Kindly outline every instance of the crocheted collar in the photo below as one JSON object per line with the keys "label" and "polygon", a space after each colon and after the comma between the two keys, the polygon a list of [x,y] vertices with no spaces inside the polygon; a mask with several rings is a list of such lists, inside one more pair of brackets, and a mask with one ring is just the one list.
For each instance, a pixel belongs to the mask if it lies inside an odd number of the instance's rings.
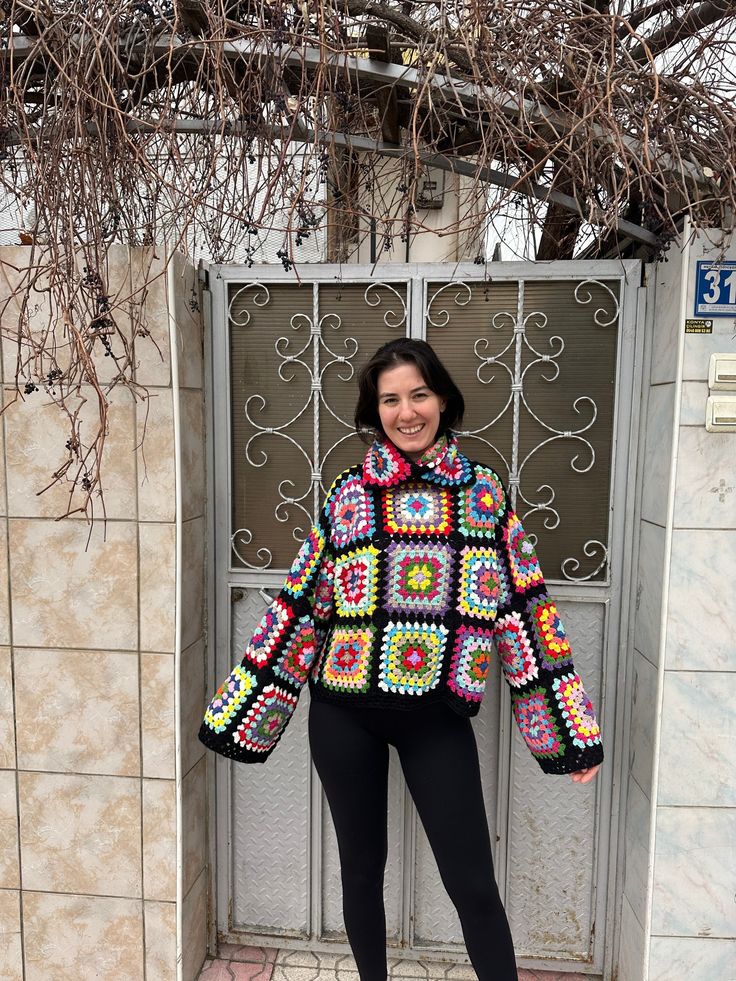
{"label": "crocheted collar", "polygon": [[465,456],[458,451],[456,434],[443,435],[415,462],[406,457],[387,437],[380,437],[372,444],[363,461],[363,481],[365,485],[383,487],[394,486],[406,480],[425,480],[439,484],[460,486],[469,483],[473,475],[472,466]]}

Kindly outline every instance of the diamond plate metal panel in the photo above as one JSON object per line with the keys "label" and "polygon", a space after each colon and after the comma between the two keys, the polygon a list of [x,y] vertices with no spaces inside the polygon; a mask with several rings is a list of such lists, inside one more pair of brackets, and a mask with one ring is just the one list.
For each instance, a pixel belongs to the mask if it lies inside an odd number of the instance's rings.
{"label": "diamond plate metal panel", "polygon": [[[574,784],[568,776],[551,776],[543,774],[529,753],[517,731],[512,737],[508,878],[506,906],[518,956],[560,958],[587,961],[591,955],[595,882],[594,848],[596,837],[596,783],[581,786]],[[597,710],[602,710],[599,699],[605,616],[605,604],[592,602],[564,602],[558,597],[556,601],[575,654],[575,665]]]}
{"label": "diamond plate metal panel", "polygon": [[[387,936],[389,943],[400,940],[402,893],[402,835],[401,804],[404,787],[396,751],[391,746],[390,750],[388,828],[388,856],[384,886],[384,897],[386,913]],[[322,857],[323,865],[322,899],[323,907],[323,936],[333,939],[347,940],[343,924],[339,859],[333,822],[326,801],[323,800],[323,829],[322,833],[323,851]],[[346,779],[350,779],[350,774],[346,774]]]}
{"label": "diamond plate metal panel", "polygon": [[[232,764],[232,841],[231,845],[232,905],[232,928],[265,933],[284,933],[294,936],[308,936],[309,754],[307,740],[308,697],[303,697],[276,751],[265,765]],[[243,598],[232,604],[232,663],[236,663],[265,608],[264,600],[256,589],[243,590]]]}
{"label": "diamond plate metal panel", "polygon": [[[458,916],[443,886],[429,842],[413,806],[412,817],[416,826],[413,905],[414,939],[417,946],[431,947],[440,944],[458,945],[459,953],[465,953],[464,944]],[[496,840],[496,806],[498,779],[498,755],[499,711],[502,680],[499,672],[495,686],[489,682],[479,715],[472,720],[478,746],[485,803],[492,843]]]}

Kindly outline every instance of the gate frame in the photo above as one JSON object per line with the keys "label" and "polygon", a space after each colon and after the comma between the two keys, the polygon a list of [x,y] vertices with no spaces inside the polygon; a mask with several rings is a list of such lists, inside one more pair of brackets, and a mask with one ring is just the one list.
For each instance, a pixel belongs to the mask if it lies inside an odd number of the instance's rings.
{"label": "gate frame", "polygon": [[[573,969],[597,977],[614,977],[622,873],[616,864],[622,825],[623,750],[628,742],[622,730],[626,693],[628,622],[636,600],[632,583],[634,539],[633,502],[636,488],[644,323],[647,314],[646,289],[641,286],[642,260],[620,260],[575,260],[541,263],[526,261],[475,263],[389,263],[369,265],[305,264],[288,274],[280,265],[199,264],[203,299],[207,462],[208,691],[231,669],[230,589],[248,584],[248,571],[234,572],[230,564],[231,436],[229,336],[227,288],[232,283],[278,283],[407,284],[407,337],[425,337],[426,288],[429,281],[465,282],[618,280],[620,284],[614,415],[612,432],[608,579],[577,594],[575,582],[547,579],[560,599],[604,604],[606,622],[601,667],[601,723],[605,734],[607,779],[596,778],[596,823],[599,833],[594,854],[592,963],[577,963]],[[218,941],[272,945],[275,937],[230,932],[231,885],[230,762],[219,756],[208,760],[208,827],[214,830],[209,842],[210,949],[216,949]],[[499,790],[510,774],[511,709],[507,699],[501,713]],[[468,963],[467,957],[459,959],[454,948],[396,949],[396,957]],[[347,944],[282,937],[279,943],[283,948],[350,953]],[[308,784],[314,821],[312,837],[321,830],[322,791],[312,765]],[[320,933],[319,890],[310,888],[308,926],[311,933]],[[519,966],[539,970],[565,970],[560,960],[520,958]],[[259,571],[260,588],[279,590],[285,572]],[[493,849],[498,880],[505,886],[507,867],[506,847]],[[498,795],[497,829],[509,844],[503,794]],[[316,841],[307,842],[312,884],[320,856]],[[226,861],[217,862],[224,850]]]}

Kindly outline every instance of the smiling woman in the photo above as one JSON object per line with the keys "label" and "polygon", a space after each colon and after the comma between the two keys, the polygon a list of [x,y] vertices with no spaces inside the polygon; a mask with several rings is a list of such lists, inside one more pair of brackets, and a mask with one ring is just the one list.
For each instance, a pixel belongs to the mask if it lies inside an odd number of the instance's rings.
{"label": "smiling woman", "polygon": [[464,398],[431,347],[424,341],[397,338],[380,348],[360,372],[356,430],[375,436],[363,460],[338,475],[283,585],[248,645],[243,660],[212,699],[199,736],[207,746],[241,762],[263,762],[273,752],[294,711],[300,689],[309,683],[309,746],[333,819],[339,847],[345,928],[363,981],[386,981],[386,923],[383,888],[386,861],[389,747],[394,746],[447,890],[458,913],[469,957],[480,981],[516,981],[512,936],[496,883],[472,717],[478,715],[496,646],[511,694],[514,717],[523,740],[545,773],[570,774],[578,783],[592,780],[604,756],[593,707],[573,666],[571,649],[557,609],[547,593],[537,556],[498,474],[460,453],[454,430],[463,420]]}
{"label": "smiling woman", "polygon": [[405,363],[381,372],[378,380],[379,396],[379,414],[384,434],[411,459],[416,461],[434,441],[439,428],[440,417],[447,403],[428,388],[415,364]]}

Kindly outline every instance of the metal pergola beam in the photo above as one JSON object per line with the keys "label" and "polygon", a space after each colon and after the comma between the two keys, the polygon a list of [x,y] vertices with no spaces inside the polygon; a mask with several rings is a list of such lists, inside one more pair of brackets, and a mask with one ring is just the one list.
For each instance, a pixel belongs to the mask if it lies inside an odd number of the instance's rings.
{"label": "metal pergola beam", "polygon": [[[358,56],[327,55],[317,46],[289,47],[277,51],[256,41],[236,40],[217,43],[220,53],[230,59],[254,58],[266,65],[274,60],[293,69],[345,71],[360,80],[411,90],[425,84],[463,117],[470,108],[477,110],[479,100],[484,99],[509,116],[524,115],[559,139],[564,139],[576,125],[576,120],[526,99],[519,100],[494,88],[436,73],[427,79],[414,68]],[[539,183],[461,158],[441,154],[419,153],[418,158],[423,164],[515,191],[547,203],[555,203],[591,222],[596,223],[596,214],[587,214],[575,198]],[[296,139],[307,144],[327,138],[336,145],[391,157],[405,157],[406,148],[384,141],[325,130],[317,134],[309,124],[297,123],[296,127],[270,127],[270,136],[275,139]],[[154,131],[163,128],[172,133],[233,136],[253,132],[242,123],[223,120],[177,120],[165,124],[130,118],[125,122],[128,132]],[[172,57],[178,61],[191,60],[197,64],[209,45],[205,41],[183,41],[171,36],[163,36],[147,47],[132,45],[126,49],[126,57],[153,53],[156,58]],[[14,62],[43,57],[37,39],[14,36],[1,56]],[[616,227],[622,234],[650,246],[659,246],[660,238],[651,231],[622,218],[617,220]],[[690,162],[675,163],[669,155],[661,155],[660,164],[698,183],[705,180],[699,167]],[[599,126],[591,126],[593,137],[610,143],[610,135]],[[626,137],[624,144],[633,155],[639,148],[635,140]],[[21,136],[9,132],[5,143],[20,143]]]}
{"label": "metal pergola beam", "polygon": [[[552,110],[529,98],[518,99],[495,88],[435,72],[428,79],[415,68],[364,57],[327,53],[317,45],[285,46],[277,50],[260,42],[241,39],[214,42],[182,41],[172,35],[163,35],[150,46],[132,45],[125,50],[126,56],[144,55],[152,50],[156,57],[192,58],[197,63],[208,48],[216,45],[220,54],[230,59],[253,58],[265,63],[277,60],[291,68],[343,70],[353,77],[392,87],[412,89],[427,85],[448,104],[454,103],[463,117],[465,108],[477,111],[479,103],[486,102],[510,117],[524,116],[559,139],[563,139],[577,128],[580,121],[573,116]],[[698,183],[708,183],[700,165],[692,161],[674,160],[670,154],[659,154],[649,153],[665,171],[670,171]],[[16,37],[10,40],[6,52],[0,52],[15,61],[41,55],[36,38]],[[594,124],[588,124],[592,138],[611,144],[610,135],[604,128]],[[642,146],[635,138],[623,136],[621,143],[634,156],[640,156]]]}

